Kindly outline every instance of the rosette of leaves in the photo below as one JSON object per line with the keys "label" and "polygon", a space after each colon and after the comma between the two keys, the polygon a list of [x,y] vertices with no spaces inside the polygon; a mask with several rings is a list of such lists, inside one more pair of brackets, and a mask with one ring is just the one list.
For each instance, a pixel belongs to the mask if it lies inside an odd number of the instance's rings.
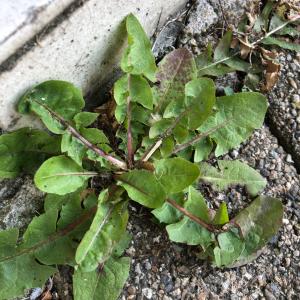
{"label": "rosette of leaves", "polygon": [[[22,294],[25,289],[43,285],[47,278],[58,270],[55,266],[65,264],[74,267],[73,288],[75,299],[117,299],[129,273],[130,259],[122,255],[130,240],[126,227],[128,219],[128,201],[134,201],[150,209],[159,221],[166,224],[166,229],[171,240],[175,242],[198,246],[201,254],[218,267],[232,266],[245,263],[253,259],[277,231],[283,218],[281,200],[259,195],[267,183],[259,173],[240,161],[219,160],[217,168],[205,162],[212,155],[219,157],[246,140],[254,130],[262,126],[267,107],[266,97],[258,93],[240,93],[222,97],[216,97],[214,82],[209,78],[200,77],[192,54],[187,49],[177,49],[169,54],[156,66],[150,43],[139,22],[132,14],[125,18],[129,41],[120,65],[125,74],[114,85],[115,117],[118,124],[115,134],[120,143],[112,145],[106,133],[93,125],[99,116],[95,113],[83,111],[84,101],[80,90],[70,83],[62,81],[46,81],[32,88],[19,100],[18,109],[20,113],[32,113],[41,119],[48,131],[43,131],[26,128],[0,136],[0,175],[4,178],[11,178],[23,173],[34,173],[35,186],[45,193],[44,213],[34,218],[21,238],[16,228],[0,231],[0,299],[8,299]],[[196,186],[199,181],[210,183],[214,189],[221,190],[233,185],[244,185],[253,202],[230,221],[225,203],[221,203],[219,209],[215,212],[208,208],[206,201]],[[106,182],[103,189],[95,189],[91,183],[95,180]]]}

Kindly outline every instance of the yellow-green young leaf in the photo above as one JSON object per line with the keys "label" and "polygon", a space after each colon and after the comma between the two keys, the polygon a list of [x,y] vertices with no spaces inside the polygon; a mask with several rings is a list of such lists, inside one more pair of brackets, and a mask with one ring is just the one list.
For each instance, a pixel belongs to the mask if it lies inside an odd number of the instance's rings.
{"label": "yellow-green young leaf", "polygon": [[[193,79],[197,78],[197,72],[196,67],[193,56],[186,48],[180,48],[182,49],[177,49],[166,55],[159,65],[159,69],[157,73],[158,85],[153,87],[155,104],[155,110],[159,113],[164,114],[168,118],[174,116],[169,116],[168,111],[164,111],[169,104],[175,106],[175,108],[177,104],[181,108],[184,102],[184,98],[185,84]],[[172,109],[170,106],[170,112]]]}
{"label": "yellow-green young leaf", "polygon": [[229,222],[229,218],[227,208],[227,206],[225,202],[222,202],[219,207],[213,220],[213,224],[218,225],[223,225]]}
{"label": "yellow-green young leaf", "polygon": [[97,120],[97,119],[99,115],[98,113],[84,112],[80,112],[74,116],[74,120],[77,128],[86,127],[90,125]]}
{"label": "yellow-green young leaf", "polygon": [[187,115],[187,124],[189,129],[194,130],[198,128],[212,113],[212,110],[216,100],[215,93],[215,87],[214,83],[211,79],[203,78],[194,79],[186,84],[185,89],[185,104],[187,112],[186,117]]}
{"label": "yellow-green young leaf", "polygon": [[152,172],[144,170],[132,170],[121,175],[117,176],[117,179],[127,192],[129,197],[133,200],[147,207],[152,208],[158,208],[164,203],[166,196],[165,192],[163,188]]}
{"label": "yellow-green young leaf", "polygon": [[195,152],[194,155],[194,162],[199,162],[203,160],[207,160],[213,148],[213,144],[210,138],[202,138],[198,143],[194,145]]}
{"label": "yellow-green young leaf", "polygon": [[37,187],[41,190],[48,193],[52,193],[56,194],[61,195],[67,194],[73,192],[84,185],[88,178],[96,175],[96,172],[90,172],[86,171],[75,162],[71,159],[63,155],[59,156],[53,157],[44,162],[35,174],[34,181]]}
{"label": "yellow-green young leaf", "polygon": [[81,268],[77,268],[73,276],[73,284],[74,300],[81,300],[85,299],[92,300],[113,300],[117,299],[129,275],[130,263],[130,258],[126,257],[119,258],[111,257],[104,263],[104,267],[99,270],[95,270],[91,272],[84,272]]}
{"label": "yellow-green young leaf", "polygon": [[154,162],[155,170],[155,175],[158,181],[160,182],[167,194],[177,193],[181,191],[190,185],[197,179],[200,174],[200,171],[198,166],[184,159],[178,157],[174,158],[162,159]]}
{"label": "yellow-green young leaf", "polygon": [[105,262],[109,257],[113,249],[123,236],[127,226],[128,216],[127,203],[123,202],[113,205],[109,203],[105,203],[99,202],[97,212],[91,225],[90,229],[86,232],[77,249],[75,258],[77,263],[84,272],[90,272],[96,269],[98,265]]}
{"label": "yellow-green young leaf", "polygon": [[254,129],[258,129],[262,126],[267,108],[267,102],[265,96],[259,93],[251,92],[247,92],[243,93],[238,93],[230,96],[218,97],[216,103],[217,113],[213,116],[209,117],[199,129],[202,132],[213,131],[209,136],[216,142],[217,146],[214,155],[219,156],[226,153],[231,149],[237,146],[248,138],[252,133]]}
{"label": "yellow-green young leaf", "polygon": [[155,82],[155,77],[156,67],[155,60],[151,50],[151,45],[150,41],[136,17],[132,14],[129,14],[126,18],[126,26],[128,37],[128,45],[122,58],[121,63],[121,67],[124,72],[136,75],[143,75],[151,81]]}
{"label": "yellow-green young leaf", "polygon": [[[181,219],[182,215],[182,213],[178,210],[169,204],[170,203],[165,202],[162,206],[151,211],[151,212],[161,223],[170,224],[177,222]],[[170,198],[176,201],[176,203],[183,207],[184,203],[184,193],[180,193],[171,195],[170,194]]]}
{"label": "yellow-green young leaf", "polygon": [[122,106],[126,104],[128,96],[131,102],[136,102],[140,104],[146,108],[151,110],[153,107],[153,100],[152,91],[150,86],[147,80],[140,75],[136,75],[126,74],[117,81],[114,86],[114,97],[117,104]]}
{"label": "yellow-green young leaf", "polygon": [[68,82],[55,80],[49,80],[51,81],[46,81],[36,86],[27,92],[20,100],[18,107],[19,113],[28,113],[33,112],[38,115],[49,130],[58,134],[63,133],[65,128],[53,116],[47,109],[48,108],[68,121],[71,121],[76,114],[79,113],[84,106],[84,100],[81,91],[72,84]]}
{"label": "yellow-green young leaf", "polygon": [[52,267],[42,265],[38,263],[32,253],[23,253],[23,255],[16,255],[18,251],[16,245],[18,238],[18,229],[14,228],[0,232],[0,299],[9,299],[24,295],[25,290],[34,287],[42,287],[47,279],[56,272],[56,269]]}
{"label": "yellow-green young leaf", "polygon": [[14,178],[23,172],[31,174],[35,172],[37,168],[41,165],[43,161],[53,155],[57,155],[60,151],[60,137],[55,137],[51,136],[45,132],[35,129],[23,128],[7,134],[0,135],[0,178]]}
{"label": "yellow-green young leaf", "polygon": [[207,163],[200,163],[201,175],[200,179],[204,181],[212,184],[214,188],[220,191],[227,189],[230,186],[241,185],[245,186],[247,190],[250,195],[254,196],[263,190],[266,185],[266,181],[257,171],[250,167],[246,164],[237,160],[236,161],[222,160],[218,160],[218,165],[220,170],[212,166]]}

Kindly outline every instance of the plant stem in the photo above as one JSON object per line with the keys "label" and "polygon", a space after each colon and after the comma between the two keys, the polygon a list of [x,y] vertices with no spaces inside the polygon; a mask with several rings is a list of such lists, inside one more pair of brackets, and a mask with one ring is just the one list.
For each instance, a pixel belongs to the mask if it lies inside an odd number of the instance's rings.
{"label": "plant stem", "polygon": [[130,96],[131,82],[131,76],[132,75],[128,74],[128,87],[129,95],[127,98],[127,160],[129,169],[132,169],[133,167],[134,154],[133,147],[133,142],[131,124],[131,100]]}
{"label": "plant stem", "polygon": [[127,170],[127,166],[125,162],[119,159],[108,154],[103,150],[99,148],[95,145],[82,136],[78,131],[59,115],[47,106],[40,102],[36,100],[31,100],[33,101],[40,105],[48,111],[60,124],[64,126],[69,133],[74,137],[76,138],[83,144],[94,152],[108,161],[113,165],[120,169]]}
{"label": "plant stem", "polygon": [[168,198],[166,201],[172,206],[181,212],[190,219],[205,228],[209,231],[215,233],[220,231],[220,229],[216,228],[214,225],[210,224],[208,224],[182,207],[174,200]]}

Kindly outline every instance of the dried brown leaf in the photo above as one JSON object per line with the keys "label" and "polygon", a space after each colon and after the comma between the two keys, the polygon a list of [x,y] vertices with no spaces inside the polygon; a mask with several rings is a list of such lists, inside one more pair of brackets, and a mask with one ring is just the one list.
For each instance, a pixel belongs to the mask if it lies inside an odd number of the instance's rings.
{"label": "dried brown leaf", "polygon": [[271,60],[263,60],[263,64],[267,65],[266,66],[265,74],[265,82],[262,87],[262,91],[264,92],[268,92],[269,91],[273,88],[277,81],[279,76],[280,66],[280,64],[278,64],[275,62]]}

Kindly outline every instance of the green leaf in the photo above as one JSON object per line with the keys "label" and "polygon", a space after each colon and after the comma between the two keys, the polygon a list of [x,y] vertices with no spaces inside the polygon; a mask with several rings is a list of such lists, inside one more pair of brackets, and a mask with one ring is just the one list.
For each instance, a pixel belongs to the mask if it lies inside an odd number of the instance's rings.
{"label": "green leaf", "polygon": [[295,42],[288,42],[282,39],[272,37],[269,37],[265,38],[260,42],[266,45],[275,45],[285,49],[292,50],[298,52],[300,52],[300,45]]}
{"label": "green leaf", "polygon": [[[64,236],[59,238],[55,239],[50,243],[41,243],[40,245],[34,253],[35,257],[42,263],[47,265],[60,264],[69,264],[74,261],[75,249],[76,244],[68,236]],[[55,234],[57,227],[58,211],[54,209],[50,209],[43,214],[37,217],[34,217],[23,236],[23,244],[21,245],[21,249],[28,249],[37,245],[42,241],[47,241],[51,235]]]}
{"label": "green leaf", "polygon": [[229,56],[230,54],[230,47],[232,39],[232,31],[230,30],[228,30],[223,36],[219,42],[214,52],[214,61],[218,61],[223,59]]}
{"label": "green leaf", "polygon": [[18,229],[13,228],[5,231],[0,231],[0,299],[10,299],[19,296],[24,295],[25,290],[34,287],[42,287],[49,277],[56,272],[56,269],[48,266],[44,266],[38,263],[33,255],[25,253],[22,255],[15,256],[18,250],[16,246],[16,243],[18,239]]}
{"label": "green leaf", "polygon": [[[285,25],[282,29],[276,32],[276,35],[288,35],[292,37],[297,37],[300,35],[300,31],[293,27],[288,25]],[[270,24],[269,31],[271,31],[280,26],[281,26],[286,23],[286,20],[282,20],[278,15],[274,14],[271,19]]]}
{"label": "green leaf", "polygon": [[84,112],[80,112],[74,116],[74,120],[76,124],[77,128],[85,127],[89,126],[96,121],[99,115],[98,113]]}
{"label": "green leaf", "polygon": [[186,84],[185,89],[185,102],[186,110],[188,111],[187,116],[188,124],[188,128],[192,130],[197,129],[212,113],[212,109],[214,105],[216,100],[215,95],[215,87],[214,83],[211,79],[205,78],[199,78],[191,81]]}
{"label": "green leaf", "polygon": [[167,130],[172,124],[175,121],[172,119],[160,119],[151,126],[149,132],[149,138],[152,139],[156,138],[157,137]]}
{"label": "green leaf", "polygon": [[152,208],[157,208],[161,206],[164,202],[166,195],[163,188],[159,182],[156,178],[153,173],[145,170],[132,170],[121,175],[117,176],[117,179],[127,192],[129,197],[133,200],[147,207]]}
{"label": "green leaf", "polygon": [[226,232],[224,233],[220,233],[217,238],[218,242],[218,246],[214,248],[214,257],[216,265],[219,267],[231,265],[236,259],[238,259],[241,254],[244,250],[245,249],[245,245],[244,241],[242,241],[236,231],[231,230],[231,231]]}
{"label": "green leaf", "polygon": [[140,104],[146,108],[151,110],[153,107],[153,100],[152,91],[150,86],[148,82],[142,76],[138,75],[134,75],[126,74],[117,81],[114,86],[114,97],[117,104],[122,106],[126,105],[128,96],[132,102],[136,102]]}
{"label": "green leaf", "polygon": [[128,35],[128,46],[123,55],[121,62],[121,67],[124,72],[136,75],[143,75],[153,82],[155,81],[155,75],[156,69],[155,60],[151,50],[151,45],[150,41],[136,17],[132,14],[129,14],[126,19],[126,27]]}
{"label": "green leaf", "polygon": [[262,126],[267,108],[267,102],[265,97],[261,94],[253,92],[246,92],[244,93],[238,93],[230,96],[218,97],[216,103],[217,113],[213,116],[209,117],[199,129],[202,132],[207,132],[211,130],[213,132],[209,135],[217,144],[215,155],[219,156],[226,153],[231,149],[237,146],[248,138],[252,133],[254,129],[258,129]]}
{"label": "green leaf", "polygon": [[84,185],[88,178],[92,177],[97,173],[93,172],[87,172],[81,167],[69,158],[64,155],[53,157],[44,162],[35,175],[34,180],[37,187],[41,190],[45,192],[57,194],[62,195],[73,192]]}
{"label": "green leaf", "polygon": [[[123,202],[113,205],[106,203],[102,203],[100,200],[98,207],[97,212],[90,228],[84,236],[77,249],[75,258],[77,263],[79,264],[83,271],[88,272],[95,270],[99,264],[103,263],[109,258],[112,250],[122,237],[126,229],[128,218],[127,202]],[[106,191],[103,193],[107,193],[107,189]]]}
{"label": "green leaf", "polygon": [[210,138],[202,138],[199,142],[194,145],[195,150],[194,157],[194,162],[199,162],[205,160],[207,160],[213,148],[213,144]]}
{"label": "green leaf", "polygon": [[[214,235],[206,229],[200,225],[191,220],[186,216],[182,220],[174,224],[169,225],[166,227],[169,237],[172,241],[181,243],[185,243],[189,245],[201,245],[205,249],[209,247],[214,241]],[[201,194],[192,187],[190,187],[188,199],[184,205],[184,208],[190,212],[204,221],[204,220],[208,221],[209,219],[208,210],[204,199]]]}
{"label": "green leaf", "polygon": [[229,218],[227,208],[227,206],[225,202],[222,202],[219,207],[213,220],[213,224],[218,225],[223,225],[229,222]]}
{"label": "green leaf", "polygon": [[161,146],[160,147],[160,151],[162,158],[166,158],[170,156],[171,155],[173,150],[174,150],[175,142],[172,136],[169,137],[164,139]]}
{"label": "green leaf", "polygon": [[154,162],[155,170],[155,175],[156,177],[163,187],[166,193],[169,194],[181,192],[184,189],[193,183],[198,177],[200,173],[198,166],[184,159],[178,157],[174,158],[162,159]]}
{"label": "green leaf", "polygon": [[43,131],[27,128],[23,128],[11,133],[4,134],[0,136],[0,178],[14,178],[23,172],[31,174],[50,156],[58,154],[60,151],[60,138],[51,136]]}
{"label": "green leaf", "polygon": [[130,260],[128,257],[118,258],[110,257],[104,264],[103,270],[96,270],[92,272],[85,272],[81,269],[77,268],[73,276],[73,283],[74,299],[77,300],[89,299],[90,300],[113,300],[117,299],[129,275],[130,264]]}
{"label": "green leaf", "polygon": [[[182,215],[182,213],[178,210],[169,204],[170,203],[165,202],[162,206],[151,211],[152,214],[162,223],[171,224],[177,222],[181,219]],[[180,205],[181,206],[183,206],[184,202],[184,193],[177,193],[179,194],[170,195],[170,198],[176,201],[176,203]]]}
{"label": "green leaf", "polygon": [[167,111],[165,111],[168,104],[173,105],[177,104],[182,105],[184,101],[185,84],[190,81],[197,77],[197,72],[195,62],[192,54],[185,48],[180,48],[182,49],[177,49],[166,55],[159,65],[159,69],[157,73],[157,77],[159,84],[153,88],[154,90],[154,97],[156,104],[155,111],[163,114],[164,112],[164,117],[169,117]]}
{"label": "green leaf", "polygon": [[253,29],[254,31],[259,33],[263,31],[265,32],[268,31],[268,26],[270,15],[273,9],[274,5],[274,1],[270,0],[271,1],[268,1],[264,7],[262,12],[256,20],[254,24]]}
{"label": "green leaf", "polygon": [[246,164],[237,160],[236,161],[222,160],[218,160],[219,170],[212,166],[206,163],[201,163],[200,167],[201,169],[201,177],[200,179],[206,182],[212,183],[213,187],[219,191],[225,190],[230,186],[240,185],[244,185],[250,195],[255,196],[265,188],[267,182],[258,172],[250,167]]}
{"label": "green leaf", "polygon": [[27,92],[20,100],[18,107],[19,113],[26,113],[33,112],[38,115],[49,130],[57,134],[63,133],[65,128],[53,116],[47,109],[47,107],[68,121],[71,121],[76,114],[79,113],[84,106],[84,100],[81,91],[72,84],[68,82],[55,80],[49,80],[51,81],[46,81],[36,86]]}
{"label": "green leaf", "polygon": [[67,155],[75,161],[78,165],[82,166],[82,160],[84,157],[86,153],[87,149],[81,142],[70,134],[69,133],[65,133],[62,137],[61,148],[61,152],[63,153],[67,153]]}

